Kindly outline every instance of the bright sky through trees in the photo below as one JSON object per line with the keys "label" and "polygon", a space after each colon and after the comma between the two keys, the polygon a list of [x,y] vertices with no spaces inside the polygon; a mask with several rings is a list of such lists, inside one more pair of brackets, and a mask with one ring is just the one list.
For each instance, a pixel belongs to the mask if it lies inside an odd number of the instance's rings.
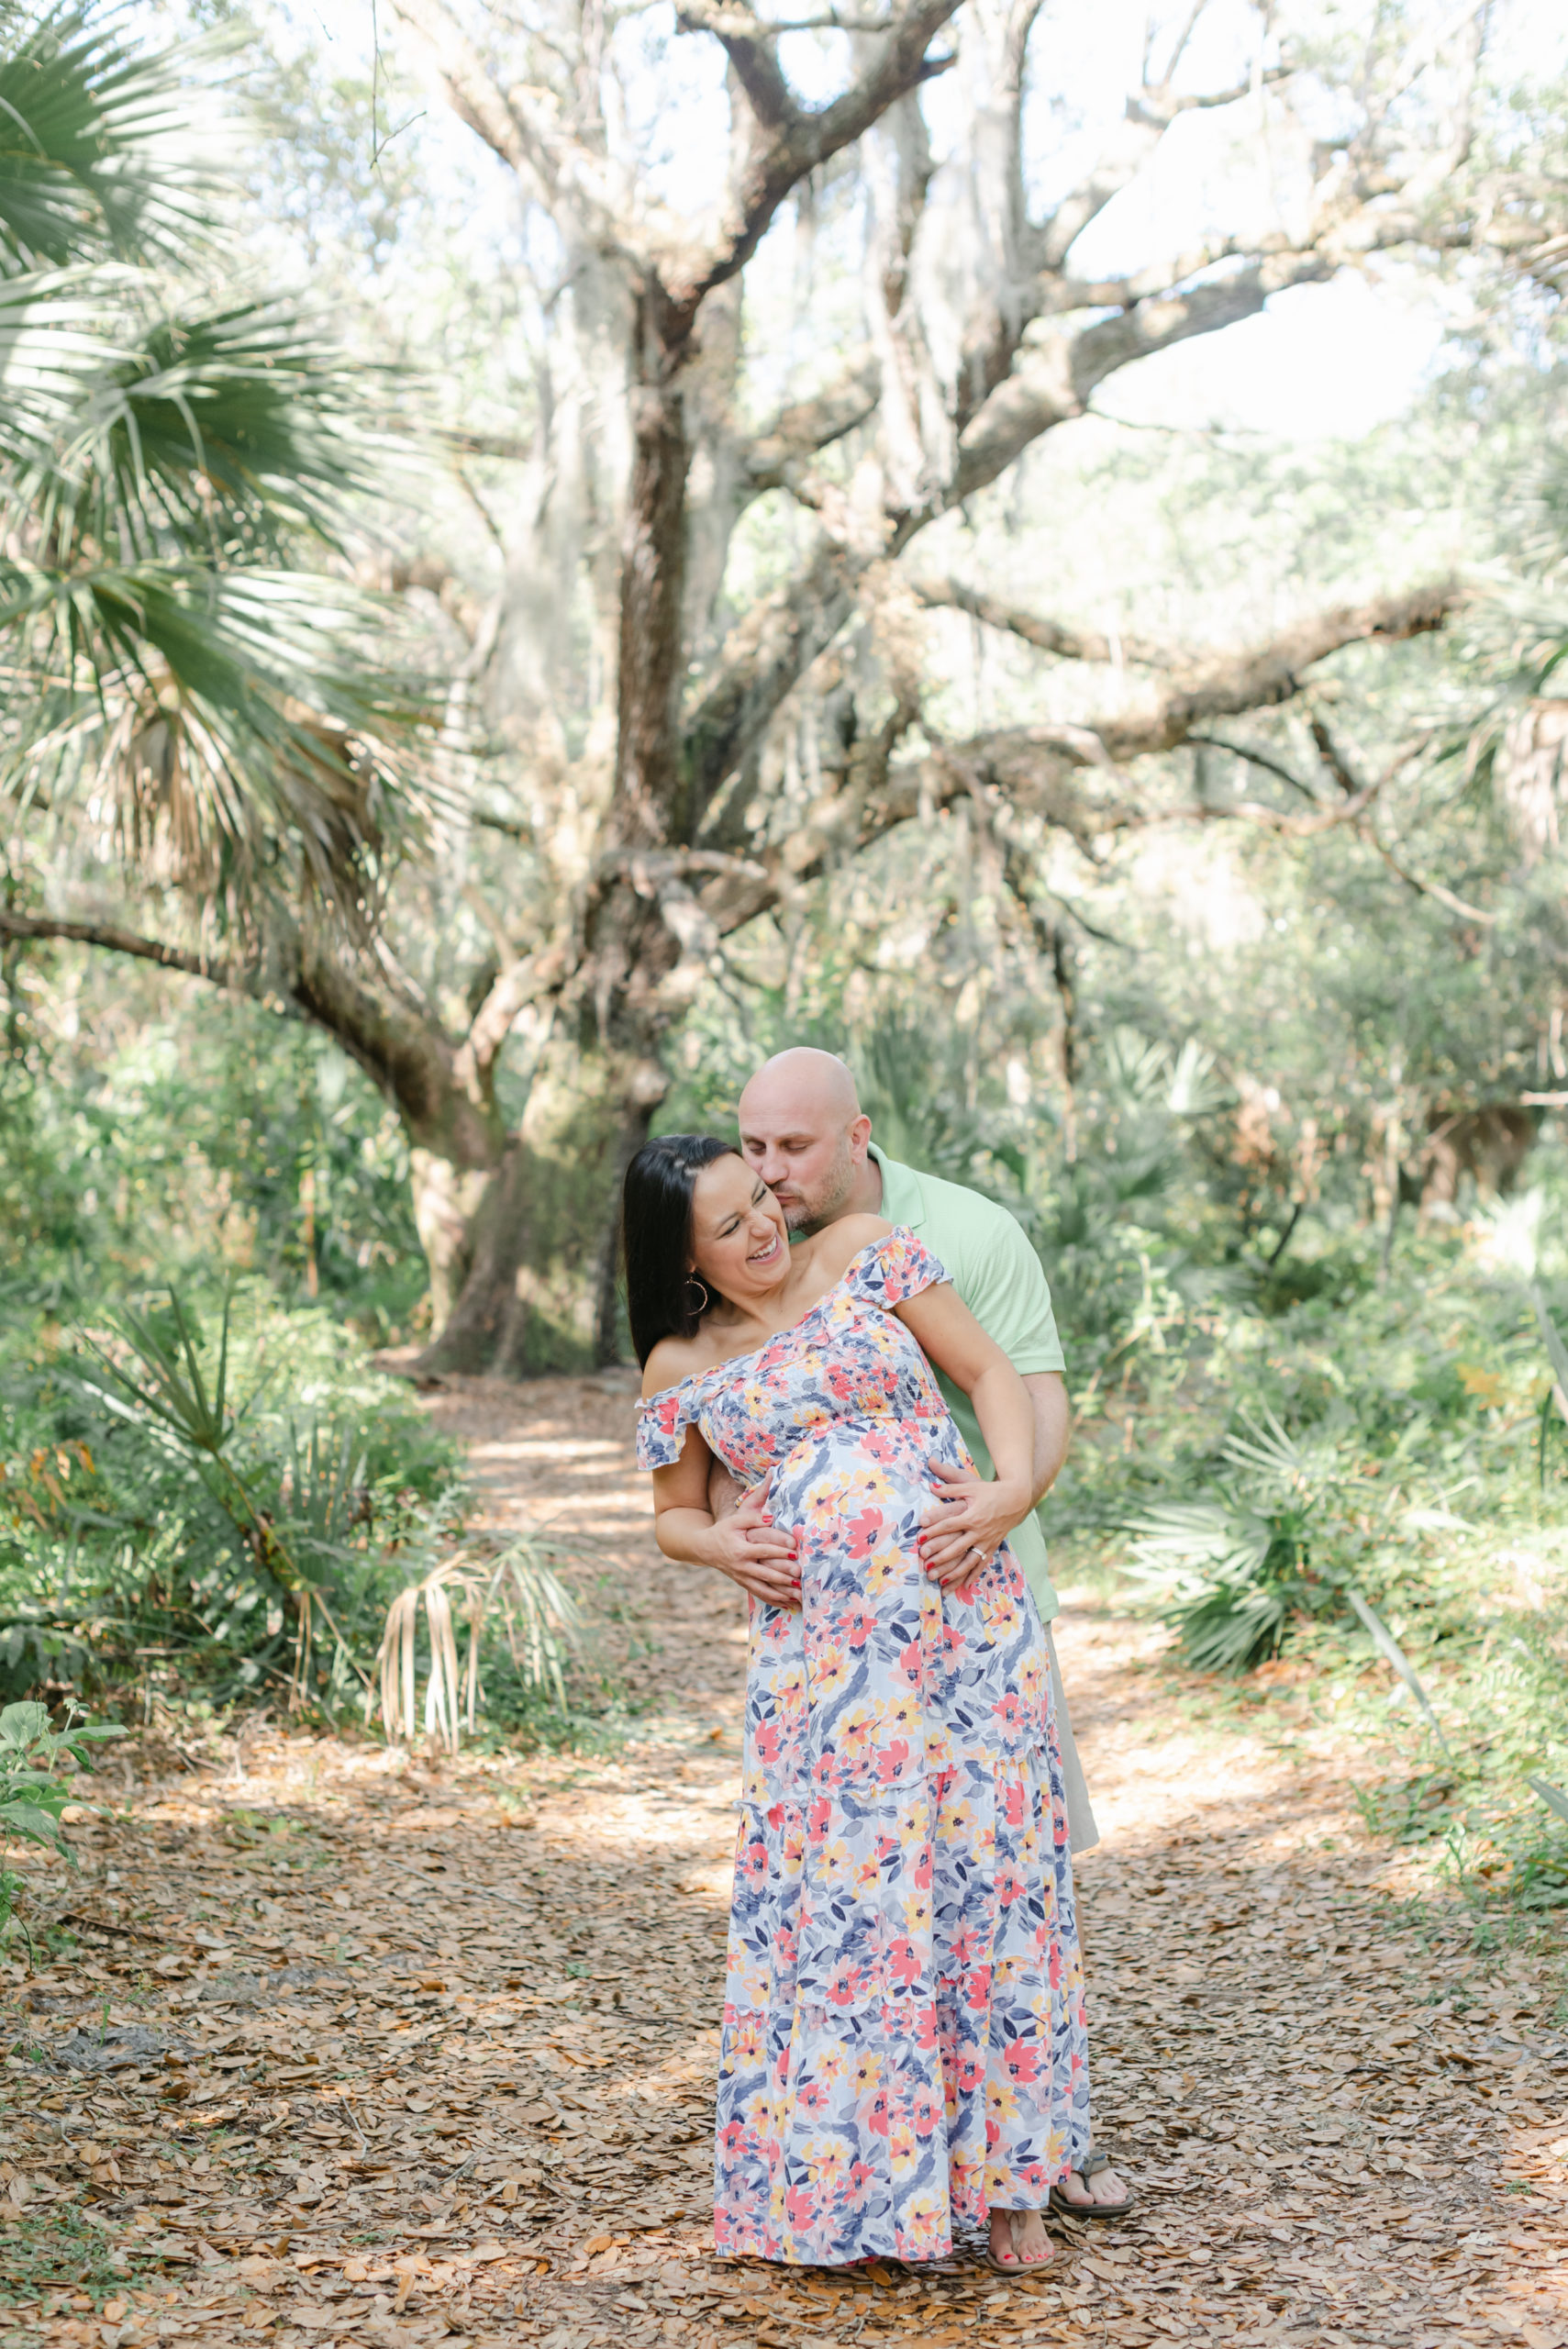
{"label": "bright sky through trees", "polygon": [[[1365,274],[1285,292],[1219,340],[1200,339],[1159,354],[1103,387],[1095,406],[1131,423],[1184,429],[1217,425],[1296,441],[1356,436],[1403,410],[1430,373],[1466,306],[1462,292],[1442,290],[1398,260],[1374,256]],[[1261,185],[1246,131],[1229,114],[1188,116],[1163,142],[1154,166],[1108,206],[1076,248],[1075,265],[1109,275],[1136,262],[1155,240],[1174,249],[1209,228],[1241,184],[1266,207],[1279,192]],[[1030,161],[1067,186],[1103,144],[1138,76],[1147,12],[1138,0],[1109,0],[1091,11],[1063,16],[1032,49],[1034,80],[1025,122]],[[628,85],[628,111],[662,158],[650,178],[660,193],[688,210],[708,199],[725,113],[721,59],[709,42],[678,39]],[[429,195],[463,208],[470,234],[470,265],[487,246],[502,253],[517,237],[517,184],[439,102],[409,97],[407,78],[387,97],[381,132],[419,142]],[[395,67],[387,17],[367,0],[295,0],[265,12],[280,50],[295,39],[321,43],[335,72],[370,73],[378,29],[384,64]],[[1252,68],[1257,16],[1230,1],[1207,10],[1184,61],[1177,85],[1196,87],[1244,77]],[[1490,36],[1492,52],[1545,78],[1568,57],[1568,24],[1551,0],[1504,0]],[[806,98],[826,98],[842,77],[846,40],[799,35],[780,43],[781,62]],[[962,99],[954,82],[937,80],[923,101],[939,155],[944,143],[944,117]],[[648,34],[667,30],[670,9],[657,6],[641,21]],[[693,136],[693,117],[713,108],[716,137]],[[1042,176],[1031,195],[1055,194]]]}

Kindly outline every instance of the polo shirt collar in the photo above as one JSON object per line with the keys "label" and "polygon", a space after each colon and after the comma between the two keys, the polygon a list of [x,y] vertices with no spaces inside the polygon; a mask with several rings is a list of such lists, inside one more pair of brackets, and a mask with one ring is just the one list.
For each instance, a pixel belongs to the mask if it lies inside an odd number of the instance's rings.
{"label": "polo shirt collar", "polygon": [[883,1178],[882,1214],[890,1222],[911,1229],[918,1228],[926,1220],[927,1204],[919,1175],[915,1169],[889,1158],[873,1142],[867,1152],[879,1166]]}

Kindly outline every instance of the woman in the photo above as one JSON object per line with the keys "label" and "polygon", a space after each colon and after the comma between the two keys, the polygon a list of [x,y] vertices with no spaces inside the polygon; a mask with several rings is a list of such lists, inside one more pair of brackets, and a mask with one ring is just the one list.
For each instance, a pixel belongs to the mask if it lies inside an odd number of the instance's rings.
{"label": "woman", "polygon": [[771,1549],[798,1564],[802,1608],[752,1607],[742,1799],[718,2084],[717,2238],[720,2253],[835,2266],[873,2256],[928,2261],[951,2253],[952,2222],[989,2223],[992,2260],[1012,2271],[1050,2258],[1041,2211],[1089,2143],[1086,2046],[1065,1818],[1042,1626],[1006,1543],[988,1554],[966,1537],[963,1502],[922,1535],[934,1462],[970,1464],[929,1364],[970,1393],[1015,1524],[1031,1502],[1032,1413],[1023,1383],[914,1237],[873,1217],[843,1218],[791,1249],[782,1209],[737,1152],[713,1138],[677,1135],[644,1146],[625,1178],[624,1226],[631,1330],[644,1370],[638,1457],[653,1471],[658,1542],[668,1557],[711,1565],[733,1537],[707,1508],[708,1470],[717,1457],[772,1511]]}

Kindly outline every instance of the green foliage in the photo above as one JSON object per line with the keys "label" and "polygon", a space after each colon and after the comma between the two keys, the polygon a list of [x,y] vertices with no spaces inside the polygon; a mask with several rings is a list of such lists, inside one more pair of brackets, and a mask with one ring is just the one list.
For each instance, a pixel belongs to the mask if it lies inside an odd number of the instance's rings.
{"label": "green foliage", "polygon": [[59,1317],[92,1311],[103,1297],[150,1288],[195,1262],[264,1277],[285,1301],[318,1299],[376,1344],[400,1341],[423,1293],[426,1275],[409,1199],[407,1146],[395,1116],[338,1048],[250,1003],[206,992],[178,1010],[156,976],[66,957],[62,965],[13,975],[9,1056],[0,1061],[0,1287],[11,1312],[39,1307]]}
{"label": "green foliage", "polygon": [[69,1859],[71,1850],[61,1828],[61,1817],[72,1797],[71,1786],[57,1776],[62,1758],[77,1770],[91,1772],[90,1744],[125,1734],[119,1724],[94,1724],[69,1717],[62,1730],[52,1729],[47,1709],[37,1702],[18,1702],[0,1709],[0,1832],[39,1843]]}
{"label": "green foliage", "polygon": [[407,674],[367,651],[394,624],[384,607],[301,562],[301,548],[340,546],[349,500],[384,480],[388,452],[369,429],[368,382],[284,304],[222,295],[217,179],[185,161],[198,112],[224,102],[191,84],[200,50],[150,50],[128,37],[122,17],[65,6],[42,13],[6,6],[0,23],[0,352],[7,395],[0,414],[0,784],[53,805],[83,784],[117,805],[116,843],[132,871],[174,880],[206,897],[208,916],[236,918],[302,880],[339,919],[361,923],[389,850],[418,828],[406,751],[428,713]]}
{"label": "green foliage", "polygon": [[452,1517],[458,1464],[429,1429],[405,1386],[373,1371],[357,1341],[320,1308],[285,1310],[253,1279],[204,1309],[174,1294],[72,1338],[44,1334],[1,1364],[9,1431],[0,1496],[0,1649],[14,1675],[24,1675],[105,1689],[159,1679],[229,1703],[250,1693],[337,1713],[361,1698],[386,1607],[406,1573]]}
{"label": "green foliage", "polygon": [[[0,1708],[0,1838],[16,1838],[41,1845],[74,1865],[74,1857],[61,1827],[62,1813],[75,1796],[72,1783],[59,1775],[62,1764],[76,1772],[91,1773],[90,1745],[125,1734],[118,1723],[95,1724],[78,1719],[72,1709],[61,1730],[53,1729],[47,1708],[36,1702],[16,1702]],[[24,1887],[24,1879],[0,1864],[0,1952],[4,1951],[18,1923],[14,1915],[16,1897]]]}

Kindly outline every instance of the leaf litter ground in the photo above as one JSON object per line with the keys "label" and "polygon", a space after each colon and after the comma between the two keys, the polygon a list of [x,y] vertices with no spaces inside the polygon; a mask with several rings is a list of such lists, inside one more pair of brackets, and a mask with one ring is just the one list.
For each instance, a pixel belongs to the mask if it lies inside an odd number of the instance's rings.
{"label": "leaf litter ground", "polygon": [[1118,2224],[1053,2222],[1056,2255],[1043,2276],[1004,2281],[966,2248],[949,2275],[789,2271],[717,2262],[710,2250],[710,2119],[745,1651],[740,1600],[657,1556],[629,1452],[630,1386],[610,1376],[523,1388],[455,1381],[430,1398],[432,1415],[468,1443],[490,1524],[591,1537],[601,1563],[580,1578],[640,1712],[614,1754],[419,1762],[362,1743],[257,1727],[221,1754],[142,1743],[110,1759],[106,1809],[77,1828],[82,1874],[23,1854],[37,1916],[69,1921],[75,1954],[10,1976],[0,2131],[0,2343],[454,2343],[768,2349],[817,2343],[1494,2343],[1568,2345],[1568,2046],[1540,1943],[1481,1956],[1462,1917],[1412,1901],[1405,1865],[1356,1826],[1350,1782],[1368,1760],[1272,1706],[1268,1738],[1173,1692],[1148,1630],[1084,1601],[1067,1608],[1058,1637],[1105,1841],[1083,1864],[1098,2132],[1141,2189],[1139,2210]]}

